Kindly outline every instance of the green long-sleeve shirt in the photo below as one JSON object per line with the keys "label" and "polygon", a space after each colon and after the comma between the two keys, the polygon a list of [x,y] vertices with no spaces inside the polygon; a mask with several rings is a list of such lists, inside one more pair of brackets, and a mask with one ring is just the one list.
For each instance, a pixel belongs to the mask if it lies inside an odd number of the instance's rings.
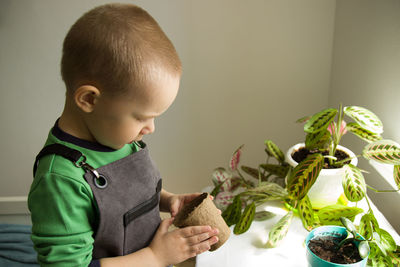
{"label": "green long-sleeve shirt", "polygon": [[[49,155],[41,158],[28,197],[28,206],[31,213],[32,223],[32,239],[34,247],[38,254],[38,260],[41,266],[87,266],[91,262],[94,239],[94,234],[97,228],[99,215],[94,197],[90,187],[83,177],[84,173],[83,169],[77,167],[70,161],[58,155]],[[87,157],[87,163],[96,168],[120,159],[138,151],[138,147],[134,144],[128,144],[118,150],[114,150],[96,143],[81,140],[61,131],[56,125],[50,132],[45,145],[59,143],[80,151]]]}

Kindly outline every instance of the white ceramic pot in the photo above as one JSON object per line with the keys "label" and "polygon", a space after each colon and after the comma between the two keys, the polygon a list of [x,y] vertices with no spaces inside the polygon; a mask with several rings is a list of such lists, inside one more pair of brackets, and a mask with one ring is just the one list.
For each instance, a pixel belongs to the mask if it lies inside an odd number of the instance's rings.
{"label": "white ceramic pot", "polygon": [[[340,168],[336,169],[322,169],[316,181],[308,193],[309,198],[314,209],[320,209],[325,206],[329,205],[336,204],[339,198],[343,194],[342,179],[344,175],[344,168]],[[304,143],[300,143],[293,146],[287,151],[286,156],[286,160],[290,165],[294,167],[299,164],[292,158],[293,152],[306,145]],[[351,164],[357,167],[358,160],[355,154],[350,150],[342,146],[338,145],[336,149],[343,151],[352,157]]]}

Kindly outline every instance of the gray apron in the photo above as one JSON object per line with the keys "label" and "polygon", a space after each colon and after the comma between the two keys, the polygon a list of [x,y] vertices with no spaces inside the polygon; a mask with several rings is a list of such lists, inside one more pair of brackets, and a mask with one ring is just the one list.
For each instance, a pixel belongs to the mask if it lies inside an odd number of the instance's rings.
{"label": "gray apron", "polygon": [[100,217],[97,231],[95,231],[93,257],[95,259],[125,255],[136,251],[149,245],[161,221],[159,211],[160,192],[162,188],[160,174],[150,156],[145,144],[140,142],[142,149],[126,157],[96,169],[87,164],[85,156],[77,150],[72,149],[60,144],[54,144],[44,147],[37,157],[34,167],[35,174],[38,162],[41,156],[52,154],[58,154],[72,161],[76,166],[85,169],[84,177],[92,189],[98,208]]}

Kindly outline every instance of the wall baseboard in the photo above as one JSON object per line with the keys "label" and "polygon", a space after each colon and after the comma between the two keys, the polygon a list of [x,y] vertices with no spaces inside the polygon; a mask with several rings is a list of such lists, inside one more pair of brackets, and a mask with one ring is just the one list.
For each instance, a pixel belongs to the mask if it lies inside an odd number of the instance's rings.
{"label": "wall baseboard", "polygon": [[0,215],[8,215],[25,214],[29,214],[29,211],[27,205],[27,196],[11,196],[9,197],[0,197]]}

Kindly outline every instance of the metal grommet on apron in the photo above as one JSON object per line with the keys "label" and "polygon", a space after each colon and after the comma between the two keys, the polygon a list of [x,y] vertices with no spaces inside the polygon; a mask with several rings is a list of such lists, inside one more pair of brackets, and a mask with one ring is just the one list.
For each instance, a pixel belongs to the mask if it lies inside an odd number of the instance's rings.
{"label": "metal grommet on apron", "polygon": [[54,154],[60,155],[70,160],[77,166],[85,170],[84,178],[91,188],[99,210],[100,219],[97,231],[95,231],[93,257],[95,259],[125,255],[132,253],[149,245],[161,221],[159,211],[160,194],[162,186],[160,174],[150,156],[145,143],[141,143],[142,149],[126,157],[96,169],[89,165],[86,161],[86,157],[79,151],[60,144],[54,144],[44,147],[37,157],[34,167],[35,174],[39,159],[45,155]]}

